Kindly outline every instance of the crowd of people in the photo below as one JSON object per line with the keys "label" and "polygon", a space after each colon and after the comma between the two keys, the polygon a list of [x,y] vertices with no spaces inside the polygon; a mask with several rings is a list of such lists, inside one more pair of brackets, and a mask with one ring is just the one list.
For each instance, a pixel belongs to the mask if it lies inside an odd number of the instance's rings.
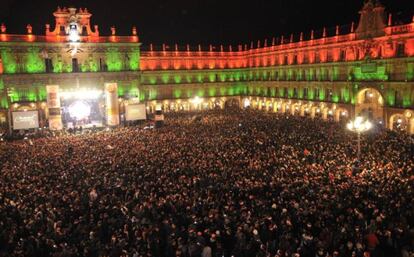
{"label": "crowd of people", "polygon": [[413,164],[414,142],[412,136],[377,129],[362,136],[362,155],[357,159],[355,137],[343,124],[314,119],[248,110],[216,110],[199,113],[167,114],[164,128],[144,129],[140,127],[128,127],[82,135],[67,135],[51,138],[39,138],[27,141],[0,142],[0,256],[15,256],[64,257],[68,256],[195,257],[288,257],[357,256],[408,257],[414,255],[414,182]]}

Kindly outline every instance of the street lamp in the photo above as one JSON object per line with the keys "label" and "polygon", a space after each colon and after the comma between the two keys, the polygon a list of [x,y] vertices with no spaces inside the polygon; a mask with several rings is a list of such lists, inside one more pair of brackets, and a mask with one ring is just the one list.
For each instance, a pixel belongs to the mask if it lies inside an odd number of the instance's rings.
{"label": "street lamp", "polygon": [[350,121],[347,125],[347,128],[351,131],[356,132],[358,136],[358,141],[357,139],[358,145],[358,155],[357,153],[358,159],[360,159],[361,147],[360,140],[361,142],[361,133],[365,132],[371,129],[372,128],[372,124],[370,121],[366,120],[365,120],[361,117],[356,117],[354,121]]}

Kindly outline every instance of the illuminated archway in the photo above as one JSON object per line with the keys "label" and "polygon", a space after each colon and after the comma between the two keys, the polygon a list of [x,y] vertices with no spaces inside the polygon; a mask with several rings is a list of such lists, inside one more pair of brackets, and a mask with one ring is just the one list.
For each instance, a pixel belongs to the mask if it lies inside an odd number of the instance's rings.
{"label": "illuminated archway", "polygon": [[29,111],[36,110],[36,106],[33,102],[32,104],[26,105],[19,105],[15,106],[15,110],[18,111]]}
{"label": "illuminated archway", "polygon": [[323,114],[322,109],[320,106],[313,106],[311,109],[311,117],[314,118],[323,118]]}
{"label": "illuminated archway", "polygon": [[377,89],[371,88],[365,88],[358,92],[356,97],[355,114],[358,116],[362,116],[367,118],[371,120],[383,121],[384,117],[384,99],[381,93]]}
{"label": "illuminated archway", "polygon": [[403,114],[397,113],[399,114],[394,114],[390,117],[389,122],[389,129],[395,131],[406,131],[407,127],[407,121]]}
{"label": "illuminated archway", "polygon": [[7,120],[7,116],[6,113],[2,112],[0,112],[0,126],[2,124],[6,124]]}
{"label": "illuminated archway", "polygon": [[349,112],[344,108],[337,108],[334,115],[335,121],[339,122],[343,122],[348,120],[349,118]]}
{"label": "illuminated archway", "polygon": [[302,105],[301,110],[301,116],[308,117],[310,117],[312,112],[312,103],[307,103],[309,104]]}
{"label": "illuminated archway", "polygon": [[292,107],[292,115],[298,116],[301,115],[301,104],[299,103],[295,103],[297,104],[293,104]]}
{"label": "illuminated archway", "polygon": [[322,110],[323,114],[323,119],[326,120],[330,121],[334,121],[335,117],[334,118],[334,113],[335,113],[333,108],[327,107],[326,107]]}
{"label": "illuminated archway", "polygon": [[[229,99],[227,99],[224,103],[224,107],[227,108],[238,108],[240,107],[240,103],[239,99],[233,98]],[[220,104],[221,106],[221,103]]]}
{"label": "illuminated archway", "polygon": [[266,109],[264,110],[268,111],[272,111],[273,107],[273,101],[269,100],[266,101],[266,106],[265,107]]}
{"label": "illuminated archway", "polygon": [[404,116],[405,116],[407,120],[408,126],[407,132],[412,135],[414,135],[414,111],[410,110],[406,110],[404,114]]}

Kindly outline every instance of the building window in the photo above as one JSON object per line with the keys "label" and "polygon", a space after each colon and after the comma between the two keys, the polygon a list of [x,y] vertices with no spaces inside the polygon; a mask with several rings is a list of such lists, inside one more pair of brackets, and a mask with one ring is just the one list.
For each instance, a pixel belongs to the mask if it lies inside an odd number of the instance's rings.
{"label": "building window", "polygon": [[45,61],[46,73],[50,73],[53,72],[53,68],[52,59],[48,58],[46,58]]}
{"label": "building window", "polygon": [[297,98],[298,96],[298,92],[297,88],[294,88],[293,93],[293,98]]}
{"label": "building window", "polygon": [[72,72],[79,72],[79,67],[78,60],[77,58],[73,58],[72,61]]}
{"label": "building window", "polygon": [[303,98],[306,98],[304,99],[308,98],[308,88],[304,88],[303,91]]}
{"label": "building window", "polygon": [[395,93],[395,106],[398,107],[402,107],[402,101],[403,103],[400,91],[396,90]]}
{"label": "building window", "polygon": [[404,43],[399,43],[397,49],[397,57],[404,57],[405,55],[405,48]]}
{"label": "building window", "polygon": [[102,58],[99,59],[100,71],[105,72],[107,71],[107,66],[105,62]]}
{"label": "building window", "polygon": [[309,61],[308,56],[305,52],[305,54],[303,54],[303,60],[302,64],[307,64]]}
{"label": "building window", "polygon": [[315,98],[318,99],[319,99],[320,93],[320,92],[319,88],[315,88]]}
{"label": "building window", "polygon": [[65,27],[64,26],[60,26],[60,35],[62,36],[66,35]]}
{"label": "building window", "polygon": [[88,36],[87,30],[86,26],[83,26],[82,29],[82,34],[80,35],[84,36]]}
{"label": "building window", "polygon": [[327,100],[329,101],[333,100],[332,99],[333,94],[332,89],[327,89]]}
{"label": "building window", "polygon": [[333,58],[332,51],[327,51],[327,62],[332,62],[333,60]]}
{"label": "building window", "polygon": [[315,63],[320,63],[320,56],[318,52],[316,53],[315,54]]}

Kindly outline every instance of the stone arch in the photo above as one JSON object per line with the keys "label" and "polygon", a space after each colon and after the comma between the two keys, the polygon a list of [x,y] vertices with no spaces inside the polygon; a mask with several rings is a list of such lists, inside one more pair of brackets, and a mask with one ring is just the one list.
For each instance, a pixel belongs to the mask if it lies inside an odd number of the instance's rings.
{"label": "stone arch", "polygon": [[259,98],[255,97],[251,99],[251,108],[254,109],[258,109],[259,103],[258,99]]}
{"label": "stone arch", "polygon": [[412,135],[414,135],[414,111],[412,110],[407,110],[404,112],[404,116],[408,119],[408,127],[407,132]]}
{"label": "stone arch", "polygon": [[396,113],[392,115],[391,115],[389,119],[388,127],[390,130],[397,131],[402,131],[409,132],[410,120],[412,119],[405,117],[407,116],[403,114],[405,113]]}
{"label": "stone arch", "polygon": [[278,113],[282,113],[282,102],[283,104],[282,100],[279,99],[279,100],[275,102],[274,107],[274,111]]}
{"label": "stone arch", "polygon": [[301,113],[301,103],[294,103],[293,105],[292,103],[292,108],[291,113],[292,115],[299,116]]}
{"label": "stone arch", "polygon": [[287,103],[289,102],[282,101],[281,106],[281,112],[284,113],[289,112],[290,108],[289,104]]}
{"label": "stone arch", "polygon": [[321,108],[322,114],[322,118],[325,120],[333,121],[334,119],[334,109],[331,105],[331,107],[327,106],[323,106],[325,107]]}
{"label": "stone arch", "polygon": [[335,110],[334,117],[335,121],[337,122],[346,121],[349,117],[349,111],[344,108],[338,108]]}
{"label": "stone arch", "polygon": [[306,117],[311,116],[312,105],[310,102],[309,104],[305,104],[301,106],[301,116],[302,116]]}
{"label": "stone arch", "polygon": [[7,122],[7,116],[5,112],[0,112],[0,125],[8,123]]}
{"label": "stone arch", "polygon": [[274,100],[271,98],[266,98],[266,109],[267,111],[271,111],[273,108]]}
{"label": "stone arch", "polygon": [[311,117],[313,118],[317,117],[315,118],[323,118],[323,114],[322,109],[324,109],[317,105],[313,106],[312,105],[311,112]]}
{"label": "stone arch", "polygon": [[243,98],[241,104],[243,108],[251,108],[252,106],[252,101],[251,97],[245,97],[247,98]]}
{"label": "stone arch", "polygon": [[33,105],[29,105],[23,104],[24,105],[20,105],[16,108],[13,110],[20,111],[31,111],[36,110],[36,105],[32,104]]}
{"label": "stone arch", "polygon": [[356,95],[355,114],[357,116],[363,116],[371,120],[382,121],[384,120],[384,98],[382,94],[378,89],[369,87],[361,89]]}
{"label": "stone arch", "polygon": [[238,108],[240,107],[240,103],[239,99],[233,98],[229,98],[231,99],[226,99],[224,102],[224,107],[227,108]]}

